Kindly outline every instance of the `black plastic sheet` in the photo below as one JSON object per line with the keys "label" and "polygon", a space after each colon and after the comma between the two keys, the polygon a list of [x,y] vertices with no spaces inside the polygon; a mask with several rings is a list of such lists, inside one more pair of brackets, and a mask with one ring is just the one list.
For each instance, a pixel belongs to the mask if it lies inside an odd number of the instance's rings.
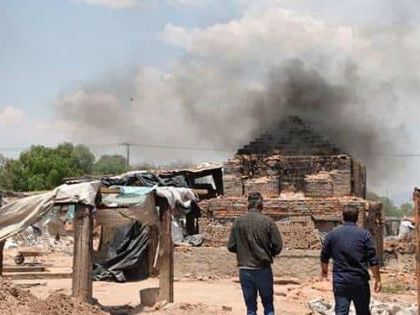
{"label": "black plastic sheet", "polygon": [[149,239],[149,227],[136,222],[135,223],[119,227],[109,247],[107,257],[104,261],[94,264],[93,269],[93,279],[100,281],[113,281],[120,282],[140,280],[144,279],[148,277],[148,262],[147,255]]}

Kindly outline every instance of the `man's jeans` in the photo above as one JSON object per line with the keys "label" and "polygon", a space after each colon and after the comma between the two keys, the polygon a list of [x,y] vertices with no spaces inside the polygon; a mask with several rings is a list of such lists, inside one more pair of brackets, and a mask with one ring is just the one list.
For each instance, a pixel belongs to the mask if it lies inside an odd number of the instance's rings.
{"label": "man's jeans", "polygon": [[364,284],[348,286],[339,286],[334,283],[334,287],[335,303],[336,303],[335,310],[335,315],[348,315],[351,301],[354,303],[357,315],[370,315],[370,288],[368,282]]}
{"label": "man's jeans", "polygon": [[257,315],[257,296],[259,292],[264,309],[264,315],[274,315],[273,296],[273,276],[271,266],[266,268],[254,270],[252,269],[240,269],[239,273],[240,277],[240,281],[247,309],[247,315]]}

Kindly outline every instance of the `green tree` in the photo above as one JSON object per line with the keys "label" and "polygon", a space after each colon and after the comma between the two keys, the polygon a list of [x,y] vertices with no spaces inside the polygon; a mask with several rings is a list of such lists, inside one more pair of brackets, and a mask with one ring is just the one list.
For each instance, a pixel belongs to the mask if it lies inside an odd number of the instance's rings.
{"label": "green tree", "polygon": [[95,161],[95,157],[91,152],[88,147],[87,147],[83,145],[78,145],[76,146],[75,146],[72,153],[78,162],[80,167],[84,174],[92,174],[93,170],[93,166]]}
{"label": "green tree", "polygon": [[5,190],[24,190],[22,189],[16,189],[16,187],[24,187],[24,180],[22,176],[22,166],[20,162],[16,160],[10,159],[5,158],[4,156],[0,156],[0,189]]}
{"label": "green tree", "polygon": [[367,199],[372,201],[381,202],[382,204],[385,216],[400,217],[401,217],[405,215],[411,216],[413,212],[413,207],[411,203],[405,203],[403,204],[399,207],[395,206],[394,202],[390,199],[389,198],[384,196],[380,196],[377,194],[373,192],[368,192],[367,195]]}
{"label": "green tree", "polygon": [[413,216],[414,209],[413,208],[413,204],[411,203],[402,203],[400,207],[400,211],[403,216]]}
{"label": "green tree", "polygon": [[95,174],[102,175],[113,175],[120,174],[126,171],[127,169],[127,162],[125,157],[120,155],[104,155],[100,157],[100,158],[94,165],[93,169]]}
{"label": "green tree", "polygon": [[17,160],[2,159],[0,171],[0,185],[5,189],[20,191],[45,190],[51,189],[63,183],[63,178],[67,177],[78,176],[91,173],[93,167],[94,157],[87,147],[83,146],[75,146],[70,143],[63,143],[54,148],[50,148],[42,146],[33,146],[28,150],[23,152]]}

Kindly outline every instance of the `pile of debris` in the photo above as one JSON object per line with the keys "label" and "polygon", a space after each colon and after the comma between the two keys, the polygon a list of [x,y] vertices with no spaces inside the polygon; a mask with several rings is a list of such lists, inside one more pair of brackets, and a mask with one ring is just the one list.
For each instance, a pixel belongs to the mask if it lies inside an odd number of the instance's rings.
{"label": "pile of debris", "polygon": [[98,307],[83,303],[63,294],[54,294],[50,296],[45,300],[41,300],[25,290],[15,287],[8,282],[0,278],[0,314],[5,315],[13,315],[15,314],[24,315],[38,314],[47,315],[110,315],[104,312]]}
{"label": "pile of debris", "polygon": [[30,227],[24,231],[11,237],[12,238],[7,239],[5,245],[5,249],[22,249],[27,248],[36,249],[42,252],[46,252],[50,253],[57,252],[63,253],[67,255],[72,255],[73,251],[73,238],[69,236],[60,237],[59,239],[53,237],[47,233],[42,233],[40,236],[30,232]]}
{"label": "pile of debris", "polygon": [[393,236],[389,236],[384,239],[384,250],[387,254],[392,256],[396,256],[399,254],[414,254],[415,252],[415,245],[413,241],[411,240],[401,240],[397,237]]}
{"label": "pile of debris", "polygon": [[[417,315],[417,306],[401,303],[386,303],[375,300],[371,300],[371,315]],[[334,315],[334,305],[327,303],[323,298],[318,298],[307,303],[309,307],[315,314],[328,315]],[[356,315],[354,305],[352,305],[350,311],[349,315]]]}

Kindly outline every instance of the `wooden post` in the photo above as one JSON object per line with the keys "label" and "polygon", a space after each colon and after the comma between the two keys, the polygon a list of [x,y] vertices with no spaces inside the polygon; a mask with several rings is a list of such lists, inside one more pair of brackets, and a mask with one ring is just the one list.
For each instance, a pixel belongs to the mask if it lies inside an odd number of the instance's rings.
{"label": "wooden post", "polygon": [[415,223],[415,238],[416,244],[415,242],[416,252],[416,267],[417,289],[417,296],[418,314],[420,314],[420,190],[419,188],[415,188],[414,195],[414,201]]}
{"label": "wooden post", "polygon": [[3,274],[3,266],[4,256],[3,252],[5,243],[5,241],[1,241],[0,244],[0,276],[4,275]]}
{"label": "wooden post", "polygon": [[72,288],[72,296],[84,302],[92,302],[92,279],[93,245],[92,231],[93,227],[92,208],[78,204],[76,208],[73,226],[74,230],[74,248],[73,265]]}
{"label": "wooden post", "polygon": [[[3,251],[5,243],[5,241],[0,241],[0,276],[4,275],[3,274],[3,262],[4,258]],[[1,192],[0,193],[0,208],[2,207],[3,203],[3,196]]]}
{"label": "wooden post", "polygon": [[148,258],[149,276],[152,277],[157,276],[157,269],[154,265],[156,256],[156,252],[158,247],[158,230],[156,225],[153,224],[149,226],[149,237],[148,254]]}
{"label": "wooden post", "polygon": [[159,199],[161,223],[160,232],[160,241],[159,260],[160,264],[159,273],[159,301],[165,301],[169,303],[174,303],[174,268],[173,249],[173,245],[171,231],[172,220],[171,213],[168,203],[166,199]]}

